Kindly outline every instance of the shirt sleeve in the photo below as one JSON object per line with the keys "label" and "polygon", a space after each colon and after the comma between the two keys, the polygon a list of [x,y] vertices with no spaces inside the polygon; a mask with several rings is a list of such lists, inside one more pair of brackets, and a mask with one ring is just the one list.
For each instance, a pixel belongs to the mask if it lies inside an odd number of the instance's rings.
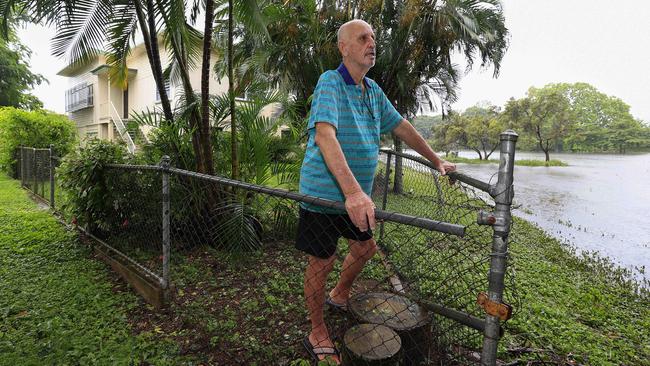
{"label": "shirt sleeve", "polygon": [[380,104],[381,112],[381,118],[380,133],[383,134],[391,132],[395,128],[399,125],[403,118],[388,99],[383,91],[381,91],[381,96],[382,100]]}
{"label": "shirt sleeve", "polygon": [[338,99],[340,94],[338,88],[336,80],[326,73],[320,77],[313,95],[308,126],[308,130],[313,129],[317,122],[326,122],[338,129],[339,103]]}

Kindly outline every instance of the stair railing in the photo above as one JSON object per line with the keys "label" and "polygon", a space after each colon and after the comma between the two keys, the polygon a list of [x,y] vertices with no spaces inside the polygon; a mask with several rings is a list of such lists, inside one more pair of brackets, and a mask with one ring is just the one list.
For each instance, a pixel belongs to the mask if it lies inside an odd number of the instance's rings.
{"label": "stair railing", "polygon": [[129,152],[133,154],[136,148],[135,144],[132,138],[128,132],[125,124],[112,102],[108,102],[110,103],[110,115],[122,139],[126,142]]}

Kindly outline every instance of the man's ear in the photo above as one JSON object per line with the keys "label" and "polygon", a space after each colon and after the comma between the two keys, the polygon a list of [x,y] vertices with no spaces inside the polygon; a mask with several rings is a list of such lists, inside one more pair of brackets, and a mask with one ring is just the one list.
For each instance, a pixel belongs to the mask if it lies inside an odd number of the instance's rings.
{"label": "man's ear", "polygon": [[340,41],[338,43],[338,48],[340,52],[343,57],[347,57],[347,48],[344,42]]}

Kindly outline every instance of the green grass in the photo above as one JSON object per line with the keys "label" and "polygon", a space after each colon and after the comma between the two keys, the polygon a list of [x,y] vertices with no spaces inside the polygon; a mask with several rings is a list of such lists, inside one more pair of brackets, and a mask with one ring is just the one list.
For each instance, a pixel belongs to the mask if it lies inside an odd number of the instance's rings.
{"label": "green grass", "polygon": [[152,334],[142,333],[134,337],[127,319],[129,311],[142,304],[132,292],[117,289],[111,281],[106,265],[90,258],[90,250],[77,241],[77,236],[60,225],[49,212],[38,208],[19,187],[18,182],[0,174],[0,304],[0,365],[79,365],[138,364],[145,362],[158,365],[177,364],[176,344],[152,341]]}
{"label": "green grass", "polygon": [[[515,316],[506,323],[506,332],[499,348],[499,358],[510,361],[521,359],[523,364],[530,360],[542,359],[553,364],[562,364],[572,360],[579,364],[598,365],[650,365],[650,293],[631,280],[628,271],[618,268],[608,260],[595,255],[577,255],[574,249],[549,236],[533,224],[520,219],[515,219],[509,245],[510,267],[506,281],[506,300],[514,306]],[[483,245],[488,251],[491,241],[491,229],[474,225],[476,207],[480,207],[482,203],[469,192],[461,192],[457,186],[449,186],[444,178],[440,186],[447,204],[436,205],[438,197],[430,175],[406,169],[404,175],[404,186],[409,188],[410,193],[405,195],[389,195],[388,200],[390,210],[466,225],[470,242],[457,241],[431,241],[432,234],[424,240],[413,240],[391,258],[396,265],[418,278],[419,291],[432,297],[444,290],[443,298],[457,294],[457,303],[463,310],[472,312],[472,308],[463,309],[462,305],[470,303],[472,295],[485,290],[486,264],[478,263],[473,269],[466,264],[471,254],[485,254],[477,246]],[[464,247],[462,261],[450,254],[460,246]],[[414,237],[416,231],[403,227],[400,235]],[[453,286],[445,287],[445,278],[455,279]],[[459,286],[467,286],[465,295],[460,291]],[[449,266],[442,264],[440,258],[447,259]],[[529,350],[521,354],[512,350]],[[416,257],[409,253],[424,253]],[[432,245],[435,251],[425,250]]]}
{"label": "green grass", "polygon": [[[297,365],[305,362],[298,341],[308,329],[301,291],[304,257],[285,243],[236,261],[224,253],[201,249],[172,255],[172,280],[177,288],[175,300],[167,314],[155,313],[141,304],[132,293],[114,292],[105,265],[88,258],[88,250],[76,243],[74,235],[65,231],[46,212],[36,209],[14,182],[0,177],[0,281],[2,293],[0,300],[0,365],[27,364],[136,364],[143,360],[156,365],[182,363],[174,356],[180,352],[196,363],[232,364],[236,362],[261,365],[270,360],[282,359]],[[626,272],[595,256],[580,256],[530,223],[516,218],[510,240],[506,300],[515,307],[514,317],[505,324],[506,334],[499,346],[499,358],[507,362],[541,360],[550,364],[623,365],[650,365],[650,296],[628,280]],[[405,225],[384,224],[389,239],[385,244],[395,250],[389,257],[393,265],[411,278],[415,278],[414,288],[426,298],[483,317],[481,310],[475,305],[476,293],[487,290],[487,264],[491,241],[491,228],[474,224],[477,209],[486,206],[479,198],[441,180],[440,191],[446,202],[443,206],[435,202],[440,198],[429,174],[418,173],[407,169],[404,176],[407,194],[389,195],[389,210],[468,225],[467,240],[414,229]],[[387,276],[376,257],[364,270],[363,277],[380,280]],[[480,348],[480,339],[476,335],[464,344]]]}
{"label": "green grass", "polygon": [[577,255],[573,249],[562,244],[532,224],[516,218],[510,246],[511,255],[517,272],[515,280],[517,285],[520,305],[514,317],[507,325],[508,332],[501,349],[508,347],[529,347],[557,352],[581,364],[598,365],[650,365],[650,295],[646,292],[639,294],[640,288],[628,279],[626,271],[616,267],[610,261],[594,255]]}
{"label": "green grass", "polygon": [[520,159],[522,160],[517,160],[515,161],[515,165],[526,166],[534,166],[532,167],[543,166],[549,167],[552,166],[558,166],[565,167],[569,165],[567,163],[560,160],[551,159],[551,160],[547,162],[542,160],[526,159]]}
{"label": "green grass", "polygon": [[[560,160],[553,159],[547,162],[543,160],[527,159],[515,160],[515,165],[524,166],[530,166],[534,167],[543,166],[549,167],[550,166],[559,166],[564,167],[569,165],[567,163]],[[500,160],[482,160],[474,158],[474,159],[459,157],[447,156],[443,159],[454,163],[475,164],[498,164]]]}

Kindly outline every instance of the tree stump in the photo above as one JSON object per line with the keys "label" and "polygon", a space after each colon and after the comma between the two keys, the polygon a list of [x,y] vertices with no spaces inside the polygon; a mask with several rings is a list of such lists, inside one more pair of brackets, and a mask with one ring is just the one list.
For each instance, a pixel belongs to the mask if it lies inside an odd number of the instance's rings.
{"label": "tree stump", "polygon": [[408,366],[419,365],[428,360],[431,341],[430,331],[431,319],[428,313],[417,304],[402,296],[390,293],[362,293],[351,298],[349,302],[349,309],[356,319],[361,323],[382,324],[394,330],[401,337],[403,353],[403,364]]}
{"label": "tree stump", "polygon": [[346,332],[344,337],[343,364],[347,366],[395,366],[399,365],[402,358],[400,353],[401,345],[401,341],[396,332],[385,326],[377,324],[360,324],[351,328]]}

